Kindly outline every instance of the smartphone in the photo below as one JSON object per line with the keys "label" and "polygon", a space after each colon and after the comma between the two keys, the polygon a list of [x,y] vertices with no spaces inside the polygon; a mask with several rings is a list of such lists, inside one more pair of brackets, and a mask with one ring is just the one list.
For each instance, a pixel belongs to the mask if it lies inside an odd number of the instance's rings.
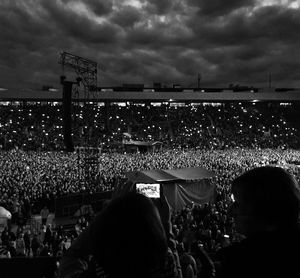
{"label": "smartphone", "polygon": [[136,186],[136,191],[144,195],[149,198],[153,198],[155,199],[160,198],[160,184],[156,184],[141,183],[137,183]]}

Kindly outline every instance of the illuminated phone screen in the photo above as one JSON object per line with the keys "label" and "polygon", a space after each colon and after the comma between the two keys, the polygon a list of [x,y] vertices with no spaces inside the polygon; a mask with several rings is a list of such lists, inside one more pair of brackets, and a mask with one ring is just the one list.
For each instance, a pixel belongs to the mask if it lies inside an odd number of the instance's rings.
{"label": "illuminated phone screen", "polygon": [[142,183],[138,183],[137,182],[136,187],[137,192],[138,192],[150,198],[160,198],[160,184],[152,184]]}

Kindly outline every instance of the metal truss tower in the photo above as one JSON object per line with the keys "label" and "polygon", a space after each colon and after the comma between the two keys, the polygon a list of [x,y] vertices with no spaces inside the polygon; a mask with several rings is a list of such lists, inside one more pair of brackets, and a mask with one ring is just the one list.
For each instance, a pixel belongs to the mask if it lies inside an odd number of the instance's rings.
{"label": "metal truss tower", "polygon": [[90,93],[93,93],[97,91],[97,63],[91,60],[66,52],[61,52],[60,55],[59,64],[61,64],[64,71],[64,67],[65,68],[73,69],[78,76],[78,77],[82,79],[82,83],[84,87],[85,99],[89,99],[90,97]]}
{"label": "metal truss tower", "polygon": [[[63,73],[66,68],[73,70],[77,76],[76,80],[83,85],[84,93],[84,104],[83,119],[85,123],[84,126],[84,145],[83,152],[78,152],[78,165],[80,168],[78,172],[80,176],[80,180],[84,179],[84,183],[94,182],[94,177],[97,172],[98,166],[98,158],[94,153],[90,151],[91,147],[91,141],[89,129],[90,128],[89,105],[89,100],[92,93],[93,99],[97,90],[97,63],[91,60],[69,53],[64,51],[60,54],[58,63],[62,65]],[[77,97],[77,104],[79,104],[79,86],[73,88],[74,89],[72,93],[75,99]]]}

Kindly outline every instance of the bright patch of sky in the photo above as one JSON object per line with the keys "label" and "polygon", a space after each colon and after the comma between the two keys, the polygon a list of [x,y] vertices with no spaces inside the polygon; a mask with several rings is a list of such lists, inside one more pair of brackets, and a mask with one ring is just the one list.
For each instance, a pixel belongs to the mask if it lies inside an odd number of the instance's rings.
{"label": "bright patch of sky", "polygon": [[164,15],[160,16],[159,16],[158,20],[160,21],[158,22],[165,23],[166,21],[166,16]]}
{"label": "bright patch of sky", "polygon": [[67,4],[69,8],[77,14],[88,18],[100,24],[101,24],[107,20],[103,17],[96,16],[83,2],[76,2],[75,1]]}
{"label": "bright patch of sky", "polygon": [[281,6],[286,7],[292,9],[299,9],[300,7],[300,0],[257,0],[256,3],[257,4],[253,7],[250,7],[242,8],[236,11],[237,13],[241,12],[241,11],[245,13],[246,16],[251,17],[255,11],[263,7],[274,6]]}
{"label": "bright patch of sky", "polygon": [[294,1],[289,4],[289,8],[295,9],[299,9],[300,7],[300,1]]}
{"label": "bright patch of sky", "polygon": [[[45,15],[45,14],[42,8],[40,7],[38,2],[34,0],[30,0],[26,1],[16,0],[14,4],[20,8],[25,10],[27,14],[34,18],[39,17],[41,17]],[[1,5],[6,3],[1,3],[1,0],[0,2],[0,7]]]}
{"label": "bright patch of sky", "polygon": [[300,6],[300,1],[298,0],[262,0],[264,1],[258,0],[257,3],[256,7],[272,6],[275,5],[282,6],[286,6],[286,7],[294,9],[298,9]]}
{"label": "bright patch of sky", "polygon": [[145,5],[140,1],[138,0],[125,0],[123,3],[123,5],[133,6],[133,7],[137,8],[141,8]]}
{"label": "bright patch of sky", "polygon": [[68,8],[70,9],[79,15],[89,16],[90,14],[89,10],[87,9],[86,5],[81,2],[74,2],[76,1],[67,3]]}

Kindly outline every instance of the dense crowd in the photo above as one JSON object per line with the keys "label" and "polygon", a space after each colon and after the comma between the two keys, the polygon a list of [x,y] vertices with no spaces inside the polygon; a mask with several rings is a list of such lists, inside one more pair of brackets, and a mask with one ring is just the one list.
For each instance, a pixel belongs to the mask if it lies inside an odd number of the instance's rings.
{"label": "dense crowd", "polygon": [[[300,146],[294,107],[277,105],[272,108],[254,103],[246,104],[239,103],[214,106],[199,105],[172,106],[168,105],[157,106],[92,106],[86,112],[82,106],[73,107],[73,112],[76,116],[73,123],[73,139],[76,146],[83,146],[87,133],[92,147],[101,147],[103,151],[92,154],[98,162],[94,165],[90,165],[88,181],[86,174],[86,155],[80,152],[69,153],[63,152],[62,121],[60,114],[62,107],[49,105],[3,106],[0,113],[0,205],[12,212],[13,222],[19,228],[14,232],[7,227],[1,234],[1,244],[4,256],[60,256],[64,254],[74,239],[89,226],[90,220],[88,216],[80,218],[69,234],[61,227],[53,227],[45,222],[32,231],[25,228],[32,214],[39,214],[45,206],[53,213],[55,209],[54,202],[57,197],[78,193],[91,194],[115,189],[125,180],[127,172],[157,169],[173,169],[199,166],[215,172],[214,182],[216,186],[215,202],[210,204],[186,206],[182,211],[172,211],[172,228],[182,263],[190,263],[201,269],[201,261],[196,254],[197,246],[202,246],[212,256],[221,248],[241,239],[240,235],[236,233],[234,220],[228,213],[228,209],[232,202],[231,195],[231,183],[235,178],[253,167],[271,164],[285,168],[295,176],[299,182],[300,151],[294,148]],[[157,152],[139,153],[129,153],[112,151],[115,142],[121,142],[124,132],[131,133],[136,140],[158,140],[163,142],[163,149]]]}
{"label": "dense crowd", "polygon": [[[190,206],[179,212],[174,212],[172,217],[174,232],[178,241],[182,243],[183,250],[191,251],[195,242],[203,244],[206,250],[213,253],[222,246],[238,239],[234,231],[234,224],[232,218],[227,215],[227,209],[231,202],[230,193],[230,185],[232,180],[245,171],[256,166],[268,164],[280,165],[287,168],[299,179],[299,172],[300,152],[295,150],[269,149],[260,149],[262,150],[236,148],[228,150],[183,150],[177,149],[151,153],[137,154],[103,153],[99,156],[98,184],[81,183],[78,177],[77,153],[70,154],[59,152],[27,152],[19,150],[7,151],[1,151],[0,170],[1,187],[0,204],[10,210],[17,219],[23,219],[33,213],[39,213],[45,204],[53,211],[55,198],[67,194],[84,192],[89,193],[97,192],[114,188],[120,180],[124,180],[126,172],[131,171],[153,169],[171,169],[200,166],[216,172],[217,176],[215,181],[217,190],[216,203],[202,206]],[[45,240],[43,235],[47,229],[45,225],[35,235],[31,235],[31,243],[34,237],[40,237],[38,250],[32,251],[31,254],[54,254],[58,252],[57,247]],[[68,239],[61,233],[57,235],[57,231],[51,233],[51,227],[47,227],[53,241],[59,235],[60,252],[64,249]],[[74,229],[73,239],[81,232],[82,226],[80,222]],[[19,234],[24,238],[24,234],[21,229],[13,242],[17,242]],[[50,248],[51,252],[43,252],[44,248]],[[84,218],[83,223],[87,223]]]}
{"label": "dense crowd", "polygon": [[270,163],[283,165],[288,164],[290,169],[294,171],[298,169],[296,164],[300,162],[299,152],[295,150],[279,150],[265,149],[261,150],[245,149],[217,150],[208,151],[175,149],[161,152],[138,154],[102,153],[98,158],[99,163],[95,177],[97,184],[84,183],[79,177],[80,169],[83,163],[78,163],[78,154],[74,153],[52,152],[27,152],[19,150],[8,151],[1,151],[0,169],[1,189],[0,204],[14,212],[19,208],[27,214],[31,208],[37,214],[46,203],[53,211],[53,202],[56,197],[74,193],[91,193],[113,189],[117,183],[125,178],[125,173],[131,171],[138,171],[154,169],[171,169],[200,166],[216,172],[218,188],[227,188],[234,177],[251,167],[257,165]]}
{"label": "dense crowd", "polygon": [[[254,103],[234,103],[207,105],[188,104],[183,106],[173,106],[165,103],[160,106],[148,105],[141,106],[135,105],[111,105],[99,106],[98,104],[74,105],[72,109],[72,129],[74,146],[82,146],[86,145],[99,148],[107,151],[117,147],[121,147],[123,133],[128,133],[137,139],[145,141],[162,141],[165,148],[179,148],[222,149],[235,147],[262,148],[294,148],[299,146],[300,141],[298,132],[299,126],[299,112],[296,104],[285,105],[253,102]],[[1,106],[0,113],[0,148],[5,149],[11,149],[15,147],[27,150],[64,150],[63,135],[63,107],[59,105],[25,104],[27,105],[15,105]]]}

